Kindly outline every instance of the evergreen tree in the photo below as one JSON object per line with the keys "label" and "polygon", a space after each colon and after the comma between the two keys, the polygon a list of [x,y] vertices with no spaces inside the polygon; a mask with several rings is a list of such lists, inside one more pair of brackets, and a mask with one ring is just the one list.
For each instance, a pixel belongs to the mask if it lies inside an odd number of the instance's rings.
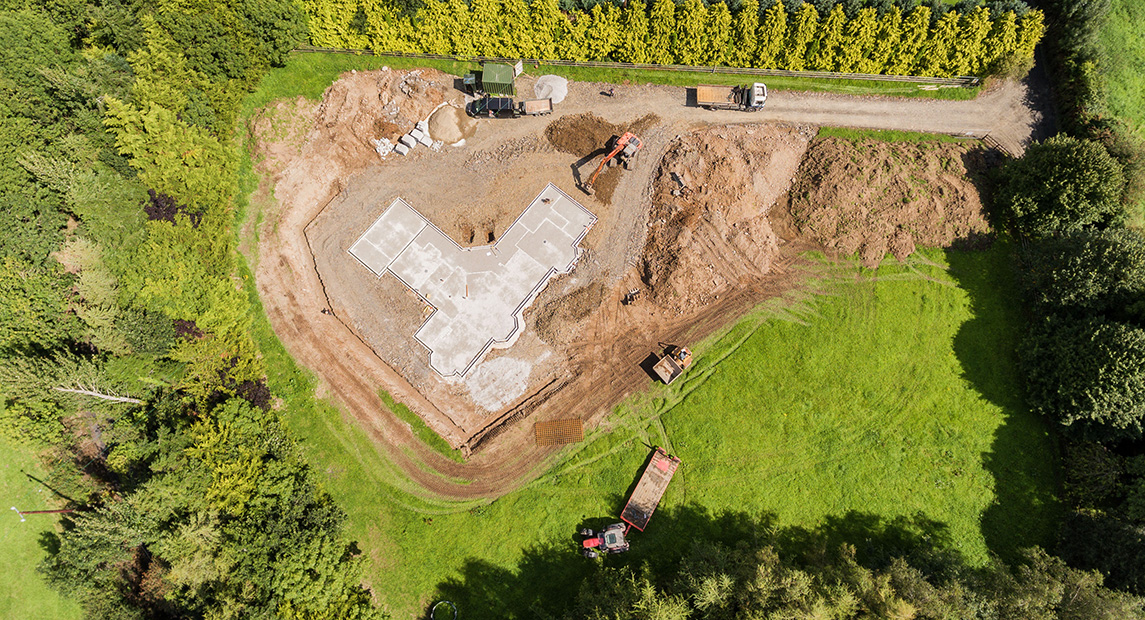
{"label": "evergreen tree", "polygon": [[963,14],[959,21],[956,43],[950,58],[949,64],[946,69],[950,75],[961,76],[976,74],[980,69],[981,64],[980,60],[984,54],[983,43],[992,26],[989,10],[983,7],[978,7],[968,12]]}
{"label": "evergreen tree", "polygon": [[787,39],[787,12],[784,7],[782,0],[776,0],[775,4],[767,9],[759,31],[755,61],[755,67],[772,69],[781,67],[781,52]]}
{"label": "evergreen tree", "polygon": [[1008,11],[998,16],[994,19],[990,30],[982,44],[982,54],[978,60],[977,72],[981,74],[994,74],[1004,72],[1006,63],[1012,58],[1017,46],[1017,19],[1014,12]]}
{"label": "evergreen tree", "polygon": [[795,16],[794,21],[788,28],[788,35],[781,56],[779,68],[797,71],[802,70],[806,67],[808,47],[818,32],[818,13],[812,4],[807,3],[800,6]]}
{"label": "evergreen tree", "polygon": [[758,39],[759,25],[759,5],[758,0],[744,0],[734,18],[732,33],[727,45],[729,64],[736,67],[753,67],[759,45]]}
{"label": "evergreen tree", "polygon": [[539,59],[557,59],[558,42],[563,38],[568,20],[560,11],[558,0],[533,0],[529,7],[534,35],[534,49],[535,57]]}
{"label": "evergreen tree", "polygon": [[907,15],[902,24],[902,33],[897,46],[892,53],[885,73],[895,75],[911,75],[911,71],[914,67],[921,51],[923,45],[926,41],[929,28],[931,12],[927,6],[918,6]]}
{"label": "evergreen tree", "polygon": [[649,22],[646,3],[642,0],[630,0],[623,10],[622,19],[622,37],[616,53],[618,61],[640,64],[649,63]]}
{"label": "evergreen tree", "polygon": [[674,46],[674,36],[676,29],[676,6],[673,0],[655,0],[651,10],[649,22],[649,37],[647,43],[647,52],[650,64],[671,64],[675,61]]}
{"label": "evergreen tree", "polygon": [[1032,61],[1035,48],[1045,32],[1044,14],[1040,11],[1032,10],[1027,12],[1019,19],[1017,29],[1017,43],[1015,52],[1016,64],[1020,65]]}
{"label": "evergreen tree", "polygon": [[887,73],[891,56],[899,44],[902,34],[902,14],[898,6],[891,6],[882,16],[879,21],[875,45],[870,53],[869,60],[874,69],[874,73]]}
{"label": "evergreen tree", "polygon": [[567,23],[564,36],[557,44],[559,57],[566,60],[585,61],[590,59],[588,53],[591,22],[590,14],[585,12],[576,12]]}
{"label": "evergreen tree", "polygon": [[949,11],[941,17],[931,30],[919,56],[914,69],[914,75],[946,77],[950,75],[948,69],[950,56],[957,44],[959,16],[956,11]]}
{"label": "evergreen tree", "polygon": [[454,51],[451,38],[459,28],[456,22],[456,15],[448,3],[438,0],[427,0],[416,16],[415,21],[418,25],[414,38],[419,52],[434,54],[449,54]]}
{"label": "evergreen tree", "polygon": [[708,10],[702,0],[685,0],[676,8],[676,29],[673,46],[676,63],[684,65],[699,65],[703,63],[709,35],[706,28],[708,21]]}
{"label": "evergreen tree", "polygon": [[402,16],[396,11],[379,9],[369,13],[367,20],[367,30],[370,42],[369,48],[376,53],[384,54],[386,52],[409,53],[417,51],[417,44],[412,38],[416,30],[410,17]]}
{"label": "evergreen tree", "polygon": [[500,42],[498,30],[500,18],[501,0],[472,0],[470,4],[470,27],[469,32],[475,54],[485,56],[498,56]]}
{"label": "evergreen tree", "polygon": [[524,0],[502,0],[501,15],[499,26],[500,53],[498,55],[509,58],[535,58],[537,54],[537,46],[534,38],[533,25],[528,6]]}
{"label": "evergreen tree", "polygon": [[601,3],[594,6],[591,11],[592,25],[588,32],[588,56],[590,60],[604,61],[610,58],[621,41],[622,34],[620,24],[621,12],[616,6],[610,3]]}
{"label": "evergreen tree", "polygon": [[818,34],[809,51],[809,69],[823,71],[834,71],[840,45],[843,40],[843,31],[847,18],[842,5],[836,4],[820,25]]}
{"label": "evergreen tree", "polygon": [[876,8],[865,8],[859,10],[854,18],[848,21],[844,30],[844,36],[836,66],[838,71],[843,72],[868,73],[878,73],[883,69],[881,65],[875,63],[872,57],[872,53],[876,44],[879,27]]}
{"label": "evergreen tree", "polygon": [[731,33],[732,17],[727,5],[718,1],[712,3],[708,10],[708,17],[706,29],[707,39],[702,60],[702,64],[713,66],[726,66],[729,60],[728,51],[729,36]]}

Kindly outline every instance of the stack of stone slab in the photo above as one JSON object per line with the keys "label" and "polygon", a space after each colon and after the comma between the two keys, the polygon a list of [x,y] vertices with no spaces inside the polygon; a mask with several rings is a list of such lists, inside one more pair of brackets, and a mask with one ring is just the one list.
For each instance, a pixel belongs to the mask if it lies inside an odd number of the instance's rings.
{"label": "stack of stone slab", "polygon": [[402,155],[405,155],[419,144],[437,150],[441,149],[442,141],[434,141],[429,134],[427,121],[423,120],[418,122],[413,130],[399,139],[399,143],[394,146],[394,151]]}

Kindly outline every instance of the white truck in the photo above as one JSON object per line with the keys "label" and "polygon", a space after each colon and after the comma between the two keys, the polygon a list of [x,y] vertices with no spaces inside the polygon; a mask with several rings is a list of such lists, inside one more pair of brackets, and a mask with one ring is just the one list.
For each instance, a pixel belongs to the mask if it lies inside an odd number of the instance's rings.
{"label": "white truck", "polygon": [[767,96],[767,89],[764,83],[756,83],[733,86],[701,85],[696,87],[696,97],[697,105],[710,110],[715,109],[740,109],[750,111],[758,111],[764,106]]}

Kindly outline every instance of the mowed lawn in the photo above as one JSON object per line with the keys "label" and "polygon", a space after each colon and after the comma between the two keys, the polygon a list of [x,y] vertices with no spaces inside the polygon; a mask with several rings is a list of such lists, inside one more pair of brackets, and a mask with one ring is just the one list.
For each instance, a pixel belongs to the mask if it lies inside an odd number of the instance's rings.
{"label": "mowed lawn", "polygon": [[79,606],[60,596],[45,583],[35,569],[46,554],[40,544],[41,536],[53,532],[57,518],[53,515],[28,515],[23,523],[10,507],[14,506],[22,510],[39,510],[56,508],[46,487],[28,476],[43,480],[45,473],[33,451],[0,438],[0,498],[2,503],[0,517],[0,571],[5,576],[0,581],[0,618],[21,618],[51,620],[75,619],[82,617]]}
{"label": "mowed lawn", "polygon": [[1013,357],[1020,327],[1008,248],[1000,246],[985,252],[955,254],[929,249],[902,265],[892,260],[875,272],[848,266],[822,267],[821,293],[786,306],[773,302],[710,342],[698,343],[699,359],[687,379],[669,388],[646,383],[647,391],[620,406],[604,428],[591,432],[585,442],[560,453],[535,482],[492,503],[459,504],[418,497],[369,442],[330,405],[314,402],[312,381],[295,369],[262,321],[260,329],[275,392],[287,395],[288,420],[316,469],[326,473],[327,487],[349,514],[348,529],[370,561],[367,579],[395,618],[415,618],[439,597],[456,601],[467,618],[535,618],[531,609],[559,607],[575,594],[592,564],[577,555],[576,529],[614,522],[653,445],[668,445],[684,462],[647,532],[635,534],[632,553],[607,558],[607,562],[661,565],[677,560],[698,536],[732,538],[752,532],[751,522],[813,529],[827,523],[850,537],[864,537],[871,525],[904,517],[933,523],[932,540],[953,547],[974,564],[986,562],[988,550],[1009,558],[1020,546],[1052,544],[1056,521],[1056,455],[1044,424],[1022,408]]}
{"label": "mowed lawn", "polygon": [[1020,546],[1051,543],[1055,521],[1053,449],[1044,425],[1022,407],[1014,365],[1017,311],[1008,282],[1005,249],[954,255],[948,272],[944,255],[934,252],[908,266],[886,265],[873,277],[861,276],[853,283],[831,288],[834,296],[819,303],[805,324],[772,321],[745,341],[702,386],[662,418],[676,450],[685,463],[687,500],[715,509],[762,510],[776,514],[782,524],[810,524],[855,510],[887,518],[918,515],[947,524],[950,541],[973,561],[985,561],[988,548],[1007,556]]}

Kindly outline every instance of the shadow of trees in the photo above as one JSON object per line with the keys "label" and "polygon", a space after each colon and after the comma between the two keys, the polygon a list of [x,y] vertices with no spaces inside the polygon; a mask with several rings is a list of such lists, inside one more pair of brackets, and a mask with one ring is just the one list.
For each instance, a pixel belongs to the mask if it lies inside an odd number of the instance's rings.
{"label": "shadow of trees", "polygon": [[[458,575],[439,584],[435,600],[450,600],[459,607],[459,617],[499,619],[556,618],[565,612],[583,586],[600,566],[647,568],[654,579],[671,579],[681,563],[696,542],[718,543],[731,547],[738,545],[771,546],[795,565],[820,565],[845,542],[855,546],[859,563],[870,568],[884,568],[896,557],[902,557],[918,568],[936,575],[965,565],[963,557],[953,549],[946,525],[921,515],[886,520],[871,514],[855,512],[828,518],[816,528],[783,527],[772,513],[727,512],[715,514],[700,506],[692,504],[658,510],[647,532],[630,531],[631,552],[590,560],[579,555],[580,539],[572,529],[567,538],[527,547],[515,569],[508,569],[474,557],[466,561]],[[618,519],[605,517],[584,521],[579,527],[599,527]]]}
{"label": "shadow of trees", "polygon": [[985,400],[1001,408],[1004,414],[1003,423],[996,429],[990,451],[982,455],[984,467],[994,478],[995,501],[983,514],[981,526],[988,547],[1007,562],[1014,562],[1018,549],[1036,545],[1052,549],[1061,511],[1057,498],[1060,476],[1057,449],[1048,424],[1026,408],[1017,357],[1023,330],[1023,319],[1011,244],[1003,241],[986,251],[946,250],[951,274],[958,286],[969,294],[973,318],[963,324],[955,336],[954,349],[964,376]]}

